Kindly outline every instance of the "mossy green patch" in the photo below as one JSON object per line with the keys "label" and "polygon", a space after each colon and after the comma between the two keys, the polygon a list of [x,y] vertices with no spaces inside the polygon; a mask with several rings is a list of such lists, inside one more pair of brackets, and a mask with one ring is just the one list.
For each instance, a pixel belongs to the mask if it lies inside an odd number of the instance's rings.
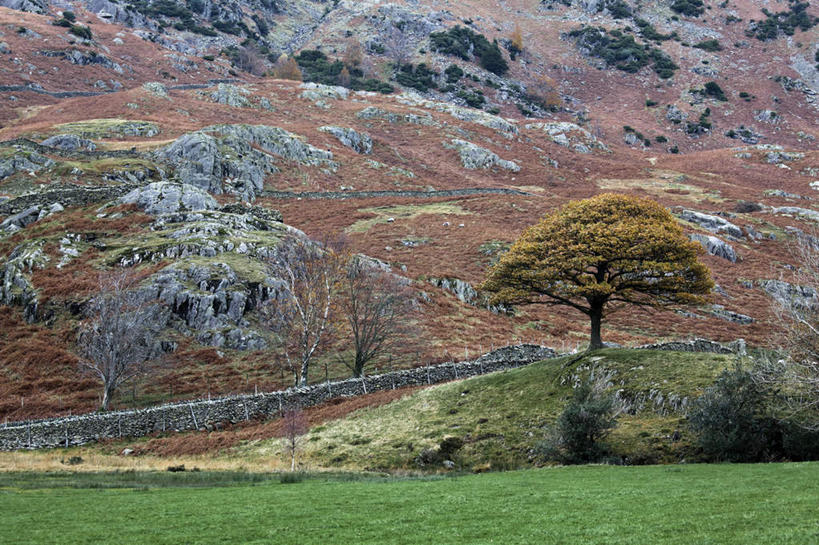
{"label": "mossy green patch", "polygon": [[374,226],[380,224],[387,223],[391,218],[395,220],[410,220],[415,218],[424,214],[445,215],[470,215],[473,213],[452,202],[438,202],[440,203],[420,204],[396,205],[361,209],[361,212],[370,213],[376,217],[360,220],[346,229],[347,233],[358,233],[365,232]]}

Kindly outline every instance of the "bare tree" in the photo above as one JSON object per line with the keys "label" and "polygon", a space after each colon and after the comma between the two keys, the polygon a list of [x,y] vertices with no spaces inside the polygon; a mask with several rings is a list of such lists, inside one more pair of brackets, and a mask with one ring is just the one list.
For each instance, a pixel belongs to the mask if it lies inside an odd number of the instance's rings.
{"label": "bare tree", "polygon": [[384,36],[384,44],[387,55],[393,62],[393,66],[396,71],[401,69],[401,67],[409,63],[412,57],[412,50],[409,36],[404,31],[402,22],[400,22],[390,24]]}
{"label": "bare tree", "polygon": [[291,471],[295,471],[298,453],[301,449],[303,436],[308,430],[308,422],[300,406],[295,405],[285,410],[282,417],[283,432],[285,439],[285,451],[290,459]]}
{"label": "bare tree", "polygon": [[814,235],[801,234],[790,250],[797,263],[792,284],[781,281],[772,286],[776,291],[773,298],[773,310],[780,327],[774,337],[774,342],[783,357],[765,357],[757,366],[756,379],[776,384],[778,391],[777,399],[786,416],[795,420],[810,428],[819,429],[819,420],[815,417],[819,409],[819,241]]}
{"label": "bare tree", "polygon": [[112,396],[120,386],[138,377],[149,373],[156,369],[156,357],[161,351],[158,344],[159,333],[167,320],[164,308],[154,301],[147,301],[135,289],[140,278],[133,271],[124,271],[101,275],[99,281],[99,293],[89,302],[86,312],[87,318],[80,327],[77,340],[77,350],[80,357],[80,371],[100,379],[103,389],[101,409],[108,410]]}
{"label": "bare tree", "polygon": [[334,303],[344,262],[341,251],[328,245],[322,245],[303,236],[289,235],[281,241],[274,254],[267,262],[268,273],[276,280],[274,296],[264,306],[262,313],[265,322],[275,337],[286,362],[294,377],[294,385],[307,386],[310,363],[326,340],[332,327]]}
{"label": "bare tree", "polygon": [[242,70],[257,76],[261,76],[265,73],[267,66],[262,56],[256,48],[255,46],[249,46],[247,47],[241,47],[238,52],[235,63],[236,67]]}
{"label": "bare tree", "polygon": [[346,273],[341,283],[342,298],[339,306],[349,328],[352,342],[352,356],[344,362],[350,368],[354,377],[362,377],[367,365],[388,354],[392,354],[400,343],[404,342],[412,332],[412,320],[417,308],[408,281],[381,268],[375,263],[361,256],[353,256],[348,263]]}

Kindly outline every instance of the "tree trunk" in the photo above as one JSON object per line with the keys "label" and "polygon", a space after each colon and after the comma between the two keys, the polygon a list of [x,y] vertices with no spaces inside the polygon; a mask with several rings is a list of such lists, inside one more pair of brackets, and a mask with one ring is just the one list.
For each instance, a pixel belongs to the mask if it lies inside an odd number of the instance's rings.
{"label": "tree trunk", "polygon": [[308,381],[309,359],[302,362],[300,375],[298,385],[303,387],[308,385]]}
{"label": "tree trunk", "polygon": [[101,410],[108,411],[112,395],[114,390],[105,385],[104,390],[103,397],[101,405]]}
{"label": "tree trunk", "polygon": [[589,315],[591,326],[591,330],[589,350],[596,350],[604,347],[601,336],[601,328],[603,313],[602,305],[598,307],[596,305],[591,308]]}

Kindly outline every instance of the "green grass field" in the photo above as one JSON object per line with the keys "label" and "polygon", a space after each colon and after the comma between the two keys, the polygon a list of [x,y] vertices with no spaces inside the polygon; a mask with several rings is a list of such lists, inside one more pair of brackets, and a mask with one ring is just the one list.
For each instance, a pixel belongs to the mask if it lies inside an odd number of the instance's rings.
{"label": "green grass field", "polygon": [[0,474],[0,544],[213,544],[217,543],[334,544],[361,543],[384,544],[672,544],[819,544],[819,463],[755,465],[699,465],[627,467],[597,466],[565,467],[451,477],[346,479],[340,476],[312,477],[300,483],[282,484],[277,480],[237,475],[144,473],[90,475]]}

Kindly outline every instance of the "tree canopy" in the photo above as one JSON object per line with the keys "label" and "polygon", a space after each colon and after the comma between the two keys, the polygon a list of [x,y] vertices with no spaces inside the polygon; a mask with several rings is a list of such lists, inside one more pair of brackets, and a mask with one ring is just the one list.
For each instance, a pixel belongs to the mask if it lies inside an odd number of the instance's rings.
{"label": "tree canopy", "polygon": [[650,199],[616,194],[601,194],[588,199],[570,202],[526,230],[491,270],[481,289],[492,293],[492,304],[541,304],[570,306],[589,316],[591,323],[590,349],[603,347],[600,331],[603,315],[622,305],[638,305],[658,307],[703,303],[714,285],[707,267],[697,259],[702,250],[699,244],[688,241],[679,225],[669,211]]}

